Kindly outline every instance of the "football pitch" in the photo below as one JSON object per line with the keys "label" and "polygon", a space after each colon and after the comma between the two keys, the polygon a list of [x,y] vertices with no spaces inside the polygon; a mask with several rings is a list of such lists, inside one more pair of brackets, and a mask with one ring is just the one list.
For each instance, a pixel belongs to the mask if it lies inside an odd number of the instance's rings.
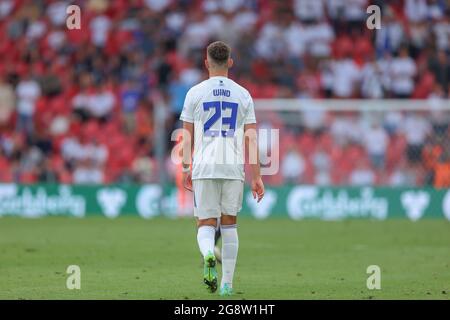
{"label": "football pitch", "polygon": [[[234,282],[235,294],[231,299],[450,299],[450,223],[443,220],[423,220],[415,223],[405,220],[370,221],[366,220],[349,220],[337,222],[328,222],[308,220],[294,221],[282,218],[259,221],[241,217],[239,224],[240,247]],[[101,217],[92,217],[81,219],[62,217],[31,219],[4,217],[0,219],[0,299],[220,299],[218,293],[209,294],[203,286],[201,260],[196,241],[196,231],[193,219],[178,219],[158,218],[147,220],[136,217],[120,217],[114,220]],[[78,265],[81,270],[81,290],[70,290],[66,288],[68,265]],[[369,290],[365,284],[369,276],[366,272],[369,265],[378,265],[381,270],[381,290]]]}

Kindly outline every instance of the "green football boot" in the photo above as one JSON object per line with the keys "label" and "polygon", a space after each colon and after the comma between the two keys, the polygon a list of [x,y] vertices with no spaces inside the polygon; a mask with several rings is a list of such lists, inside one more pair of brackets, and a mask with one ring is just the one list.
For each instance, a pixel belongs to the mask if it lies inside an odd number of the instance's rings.
{"label": "green football boot", "polygon": [[216,259],[213,253],[209,252],[204,258],[204,283],[205,283],[208,290],[212,293],[216,292],[218,285],[217,286],[218,279],[216,267]]}
{"label": "green football boot", "polygon": [[221,288],[220,291],[220,296],[232,296],[233,294],[233,290],[229,285],[225,283]]}

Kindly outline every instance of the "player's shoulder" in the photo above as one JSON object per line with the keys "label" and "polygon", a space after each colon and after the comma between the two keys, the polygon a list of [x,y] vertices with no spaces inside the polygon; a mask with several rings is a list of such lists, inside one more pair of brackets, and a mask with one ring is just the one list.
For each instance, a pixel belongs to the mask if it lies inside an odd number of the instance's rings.
{"label": "player's shoulder", "polygon": [[250,92],[244,87],[238,83],[231,79],[229,79],[230,83],[238,90],[239,90],[243,97],[247,99],[250,98],[251,98]]}
{"label": "player's shoulder", "polygon": [[191,103],[197,103],[201,98],[204,92],[205,85],[205,81],[203,81],[191,87],[186,94],[186,101],[188,101]]}
{"label": "player's shoulder", "polygon": [[188,90],[187,95],[195,96],[196,95],[200,92],[202,91],[202,90],[205,86],[205,81],[203,81],[193,86]]}

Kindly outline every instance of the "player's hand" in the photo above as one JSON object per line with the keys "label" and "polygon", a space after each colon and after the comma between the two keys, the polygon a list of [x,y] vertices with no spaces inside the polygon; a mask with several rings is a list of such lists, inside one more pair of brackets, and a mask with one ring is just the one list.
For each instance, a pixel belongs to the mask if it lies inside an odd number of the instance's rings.
{"label": "player's hand", "polygon": [[183,173],[183,185],[185,189],[192,192],[193,191],[192,186],[192,176],[190,170],[189,172]]}
{"label": "player's hand", "polygon": [[251,187],[254,200],[255,199],[257,199],[258,204],[262,199],[264,196],[264,185],[260,176],[257,178],[253,179],[251,183]]}

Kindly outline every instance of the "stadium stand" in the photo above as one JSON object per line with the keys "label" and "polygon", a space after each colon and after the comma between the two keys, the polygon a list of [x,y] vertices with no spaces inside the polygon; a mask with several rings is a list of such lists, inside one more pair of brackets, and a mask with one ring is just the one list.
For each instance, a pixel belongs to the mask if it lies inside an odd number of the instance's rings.
{"label": "stadium stand", "polygon": [[[381,1],[353,0],[302,0],[280,1],[256,0],[114,0],[81,0],[82,30],[67,30],[66,23],[68,1],[52,1],[2,0],[0,6],[0,181],[25,183],[44,182],[77,183],[81,184],[127,182],[148,183],[158,181],[158,172],[165,169],[175,181],[176,169],[168,160],[166,168],[160,168],[155,158],[155,121],[165,122],[168,136],[177,123],[187,89],[207,76],[203,66],[205,45],[218,38],[230,43],[236,63],[230,76],[249,89],[254,99],[282,98],[297,99],[317,98],[352,99],[447,99],[450,87],[450,8],[445,0],[403,0]],[[281,121],[270,125],[282,127],[283,141],[280,174],[267,179],[272,184],[297,183],[372,185],[415,185],[434,184],[441,187],[449,186],[449,149],[448,117],[423,117],[417,112],[403,114],[388,113],[382,122],[372,124],[361,133],[358,124],[360,114],[305,116],[303,126],[291,128]],[[381,6],[383,28],[371,31],[365,27],[366,9],[371,3]],[[166,151],[172,146],[167,142]]]}

